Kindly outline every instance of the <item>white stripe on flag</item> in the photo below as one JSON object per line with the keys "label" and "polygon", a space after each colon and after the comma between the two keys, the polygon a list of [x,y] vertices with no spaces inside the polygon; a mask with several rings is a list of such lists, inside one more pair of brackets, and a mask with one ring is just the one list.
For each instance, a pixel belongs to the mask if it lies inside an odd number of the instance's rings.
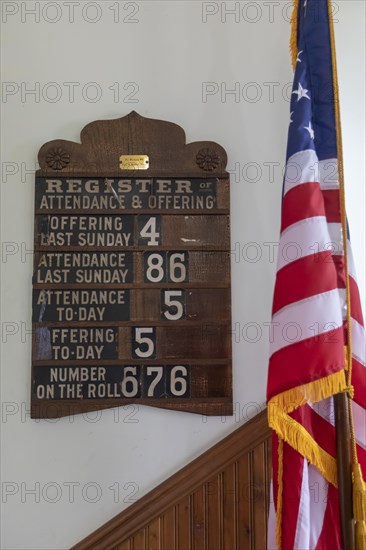
{"label": "white stripe on flag", "polygon": [[319,538],[321,534],[324,523],[324,519],[328,501],[328,489],[329,485],[316,468],[314,465],[309,464],[309,485],[311,492],[312,499],[310,503],[310,523],[311,527],[310,532],[310,543],[309,548],[314,549],[317,547]]}
{"label": "white stripe on flag", "polygon": [[328,484],[314,466],[308,464],[307,460],[304,460],[301,491],[294,546],[295,549],[307,549],[312,550],[316,548],[323,526],[325,513],[327,504]]}
{"label": "white stripe on flag", "polygon": [[353,317],[351,321],[352,331],[352,352],[355,357],[360,363],[366,366],[366,344],[365,331],[364,327],[357,322]]}
{"label": "white stripe on flag", "polygon": [[356,269],[355,265],[354,258],[350,241],[348,239],[348,272],[349,274],[355,281],[357,283]]}
{"label": "white stripe on flag", "polygon": [[288,227],[281,235],[279,247],[277,267],[278,271],[287,265],[299,259],[313,254],[330,250],[336,254],[340,254],[342,249],[339,245],[340,224],[335,223],[327,224],[325,216],[319,216],[302,220]]}
{"label": "white stripe on flag", "polygon": [[296,153],[289,158],[286,165],[284,189],[284,195],[291,189],[303,183],[312,182],[319,182],[319,167],[318,158],[314,150],[304,150]]}
{"label": "white stripe on flag", "polygon": [[352,406],[354,426],[354,431],[357,442],[360,445],[366,450],[366,435],[365,431],[366,421],[366,412],[364,408],[359,405],[354,401],[352,401]]}
{"label": "white stripe on flag", "polygon": [[274,335],[273,341],[270,345],[270,355],[285,347],[295,343],[330,331],[341,327],[343,323],[342,312],[345,301],[345,289],[335,289],[330,291],[316,295],[301,301],[288,305],[275,314],[272,319]]}
{"label": "white stripe on flag", "polygon": [[343,231],[341,223],[327,223],[329,234],[330,239],[328,245],[322,250],[318,250],[321,252],[327,250],[331,250],[334,255],[343,255]]}
{"label": "white stripe on flag", "polygon": [[322,190],[335,190],[339,188],[339,179],[338,160],[334,158],[319,161],[316,153],[312,150],[304,150],[296,153],[289,158],[286,167],[285,175],[284,194],[293,188],[304,183],[313,182],[319,182],[320,186]]}
{"label": "white stripe on flag", "polygon": [[339,181],[338,160],[335,158],[319,161],[319,173],[320,185],[322,190],[335,190],[339,189]]}

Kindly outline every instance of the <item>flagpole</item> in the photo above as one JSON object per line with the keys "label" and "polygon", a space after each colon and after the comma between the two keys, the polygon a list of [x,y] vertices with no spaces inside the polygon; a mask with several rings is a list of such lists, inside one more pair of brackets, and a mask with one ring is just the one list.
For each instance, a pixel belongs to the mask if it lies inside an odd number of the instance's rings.
{"label": "flagpole", "polygon": [[[355,533],[353,507],[353,461],[352,448],[356,454],[356,448],[350,397],[348,391],[334,396],[337,455],[337,474],[342,544],[343,550],[355,550]],[[345,349],[346,363],[348,367],[346,374],[349,390],[352,391],[352,361],[351,300],[350,293],[347,222],[345,202],[345,187],[341,125],[338,78],[335,41],[334,24],[332,13],[332,0],[328,0],[328,11],[332,61],[335,122],[336,121],[337,152],[339,176],[340,196],[340,207],[343,243],[344,268],[346,281],[347,327],[347,341]]]}
{"label": "flagpole", "polygon": [[353,514],[352,498],[352,469],[351,446],[351,438],[349,426],[349,398],[346,392],[334,396],[336,437],[337,445],[337,470],[340,516],[342,547],[345,550],[355,550],[355,544]]}

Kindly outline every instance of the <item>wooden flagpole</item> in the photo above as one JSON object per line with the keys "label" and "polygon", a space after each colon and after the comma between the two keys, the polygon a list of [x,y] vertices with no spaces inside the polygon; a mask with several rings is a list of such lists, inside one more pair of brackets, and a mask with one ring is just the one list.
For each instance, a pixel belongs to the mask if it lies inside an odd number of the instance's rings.
{"label": "wooden flagpole", "polygon": [[[343,550],[355,550],[355,534],[353,514],[352,446],[355,444],[351,429],[352,422],[350,409],[351,405],[350,394],[347,392],[334,396],[337,455],[337,473],[341,534]],[[340,208],[343,239],[343,245],[344,267],[346,283],[347,325],[347,340],[345,350],[345,354],[347,369],[346,376],[349,389],[351,389],[352,361],[351,305],[348,263],[348,234],[345,200],[345,187],[341,125],[338,77],[332,4],[332,0],[328,0],[328,12],[332,62],[334,110],[335,114],[337,145],[337,152],[339,179]]]}
{"label": "wooden flagpole", "polygon": [[352,499],[353,501],[352,478],[351,439],[350,431],[349,406],[347,392],[334,396],[335,418],[337,453],[337,473],[339,502],[342,546],[343,550],[355,550],[355,545],[353,513]]}

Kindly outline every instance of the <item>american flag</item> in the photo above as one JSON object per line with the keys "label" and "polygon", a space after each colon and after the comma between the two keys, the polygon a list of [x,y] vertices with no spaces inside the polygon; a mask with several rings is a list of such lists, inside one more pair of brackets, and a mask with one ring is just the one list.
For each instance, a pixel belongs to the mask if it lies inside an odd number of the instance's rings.
{"label": "american flag", "polygon": [[[296,64],[291,102],[286,171],[283,186],[281,228],[277,271],[273,303],[272,332],[267,391],[269,422],[274,431],[273,442],[273,499],[277,525],[276,544],[269,535],[269,548],[294,549],[341,549],[340,519],[337,484],[336,443],[333,395],[354,387],[352,407],[358,461],[364,481],[366,477],[366,371],[365,335],[362,312],[348,232],[344,240],[345,220],[342,183],[342,156],[337,105],[338,97],[330,0],[300,0],[295,4]],[[348,380],[344,365],[352,341],[352,380]],[[361,480],[361,490],[366,489]]]}

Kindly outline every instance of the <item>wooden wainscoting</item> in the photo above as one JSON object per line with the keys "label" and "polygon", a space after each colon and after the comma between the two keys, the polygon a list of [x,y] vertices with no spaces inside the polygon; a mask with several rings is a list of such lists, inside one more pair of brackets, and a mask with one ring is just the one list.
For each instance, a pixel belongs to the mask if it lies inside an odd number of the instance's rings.
{"label": "wooden wainscoting", "polygon": [[75,546],[72,550],[260,550],[266,549],[267,518],[269,502],[271,433],[267,424],[267,417],[265,411],[243,425],[203,454]]}

